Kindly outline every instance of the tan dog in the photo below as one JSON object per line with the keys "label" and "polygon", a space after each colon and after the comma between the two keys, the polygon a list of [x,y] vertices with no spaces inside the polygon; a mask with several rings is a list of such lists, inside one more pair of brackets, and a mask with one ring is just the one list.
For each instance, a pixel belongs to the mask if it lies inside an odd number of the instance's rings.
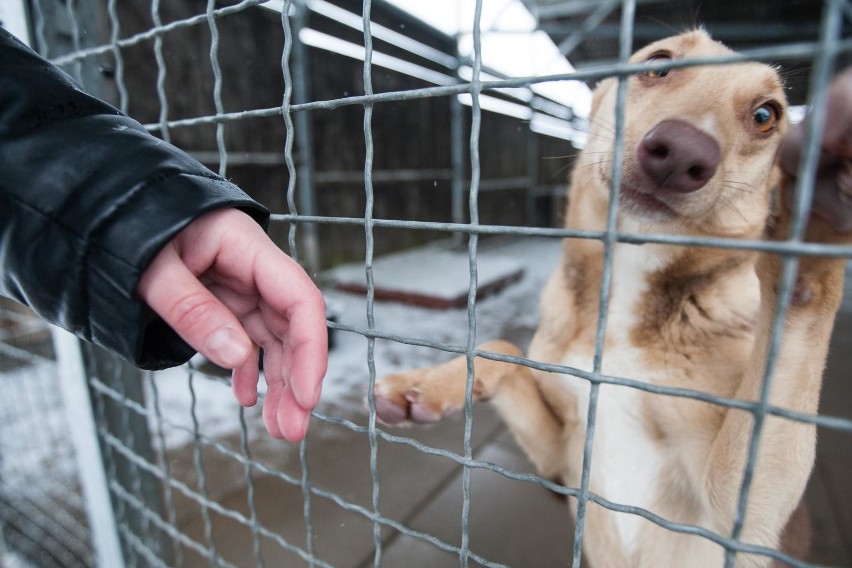
{"label": "tan dog", "polygon": [[[628,83],[618,225],[622,232],[741,238],[785,238],[790,220],[784,197],[772,214],[772,194],[791,196],[802,136],[788,134],[779,160],[779,147],[787,129],[785,97],[777,71],[759,63],[693,67],[633,75]],[[613,250],[613,272],[602,373],[661,386],[685,388],[748,401],[759,399],[781,266],[778,256],[730,249],[618,243]],[[671,521],[703,527],[726,537],[731,534],[753,423],[751,413],[686,398],[655,395],[629,387],[603,384],[600,388],[589,489],[611,502],[640,507]],[[580,486],[590,387],[586,380],[477,357],[473,396],[493,403],[541,475],[575,488]],[[843,284],[844,259],[802,257],[769,399],[772,405],[810,414],[816,413],[826,351]],[[529,349],[530,360],[592,371],[604,245],[596,240],[568,239],[560,263],[541,295],[541,321]],[[786,524],[799,503],[814,460],[815,427],[769,415],[764,425],[742,541],[777,549]],[[725,549],[704,537],[669,531],[642,517],[588,505],[582,557],[594,566],[722,566]],[[604,80],[595,93],[589,141],[573,170],[567,228],[604,231],[610,193],[617,82]],[[831,96],[832,115],[844,118],[826,128],[823,165],[807,239],[843,243],[852,218],[849,133],[852,128],[852,102],[842,89],[852,89],[852,75],[847,74]],[[463,407],[467,362],[462,356],[444,365],[387,376],[376,385],[376,406],[380,419],[389,423],[434,421]],[[652,44],[633,55],[632,63],[731,54],[699,30]],[[481,351],[520,356],[521,351],[507,342],[494,341],[480,346]],[[740,554],[737,565],[768,565],[768,556]]]}

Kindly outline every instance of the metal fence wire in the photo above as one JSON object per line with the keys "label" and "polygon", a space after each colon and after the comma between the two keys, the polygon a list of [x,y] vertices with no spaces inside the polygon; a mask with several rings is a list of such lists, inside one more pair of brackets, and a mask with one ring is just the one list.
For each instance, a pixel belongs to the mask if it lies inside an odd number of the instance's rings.
{"label": "metal fence wire", "polygon": [[10,305],[0,303],[0,417],[3,423],[0,437],[0,564],[13,567],[23,564],[15,560],[26,558],[31,565],[49,567],[90,566],[93,560],[89,526],[81,514],[85,510],[72,442],[70,438],[54,361],[51,357],[50,334],[46,325]]}
{"label": "metal fence wire", "polygon": [[[626,78],[647,68],[626,62],[634,47],[635,0],[583,4],[589,17],[562,46],[565,52],[582,42],[608,14],[620,12],[617,62],[569,72],[531,77],[502,76],[483,67],[481,16],[485,0],[477,0],[470,23],[472,48],[468,60],[413,40],[415,32],[378,24],[378,10],[387,20],[388,4],[377,1],[327,3],[315,0],[251,0],[161,5],[160,1],[33,0],[29,3],[34,46],[101,96],[111,97],[122,110],[131,112],[140,99],[156,99],[156,115],[145,126],[159,137],[186,147],[195,136],[212,136],[216,149],[196,153],[226,177],[248,165],[274,164],[287,170],[272,199],[283,207],[273,215],[274,230],[285,236],[290,252],[315,272],[330,264],[319,231],[356,228],[363,233],[364,312],[357,318],[328,322],[336,343],[358,346],[359,360],[347,362],[342,372],[364,377],[361,384],[319,407],[308,440],[294,448],[265,439],[256,409],[239,409],[230,399],[227,378],[201,359],[167,372],[142,374],[88,346],[82,349],[115,534],[93,529],[93,550],[62,552],[75,556],[63,565],[148,566],[293,566],[506,565],[507,561],[476,544],[476,484],[482,471],[547,494],[547,489],[576,502],[576,521],[563,538],[551,547],[565,549],[564,562],[581,566],[586,513],[591,505],[637,516],[670,530],[706,539],[726,549],[725,566],[733,566],[742,553],[757,554],[795,566],[815,565],[740,539],[763,425],[770,416],[815,425],[824,431],[852,435],[852,419],[830,415],[807,415],[770,405],[769,396],[782,327],[800,256],[852,257],[852,247],[803,243],[804,207],[798,207],[791,238],[778,242],[618,232],[613,198],[605,232],[586,232],[545,226],[481,222],[480,200],[492,180],[483,177],[487,97],[550,83],[619,77],[615,147],[620,153]],[[736,400],[689,389],[667,387],[601,372],[615,243],[651,243],[764,251],[781,254],[784,266],[770,352],[759,401]],[[588,489],[600,385],[613,385],[666,398],[679,397],[751,413],[755,418],[734,528],[728,535],[663,518],[648,510],[608,500]],[[554,244],[561,239],[595,239],[604,243],[605,267],[600,283],[594,368],[590,371],[480,351],[483,319],[489,315],[478,293],[480,264],[489,237]],[[474,356],[511,362],[588,381],[591,391],[580,486],[564,487],[519,466],[501,465],[479,455],[485,443],[502,433],[491,416],[472,404]],[[388,127],[375,114],[400,102],[448,100],[455,106],[460,96],[467,97],[468,121],[452,122],[467,141],[438,167],[453,185],[451,219],[442,221],[377,216],[376,196],[391,174],[375,166]],[[384,324],[376,298],[374,267],[380,234],[390,231],[446,236],[466,243],[468,284],[459,335],[414,336]],[[462,353],[469,361],[465,411],[445,441],[414,430],[389,429],[378,424],[374,394],[378,350],[398,346],[420,363]],[[311,137],[324,135],[309,123],[310,113],[360,112],[363,139],[350,141],[362,155],[362,215],[322,215],[313,188],[322,181]],[[840,35],[844,23],[852,19],[852,4],[841,0],[812,3],[822,14],[818,35],[810,41],[750,49],[736,55],[672,62],[672,66],[713,65],[745,61],[809,61],[813,140],[818,140],[825,92],[838,57],[852,52],[852,41]],[[225,95],[228,85],[274,81],[265,75],[234,76],[240,69],[227,64],[223,52],[239,49],[224,27],[253,18],[262,9],[278,18],[276,38],[245,25],[242,41],[280,48],[278,100],[263,106],[239,107]],[[42,538],[26,534],[26,524],[57,534],[87,523],[64,523],[59,510],[9,505],[13,486],[7,465],[21,455],[3,435],[0,504],[4,550],[14,552],[22,565],[43,565],[30,549]],[[312,100],[307,83],[326,70],[308,64],[310,16],[332,21],[323,33],[347,40],[325,49],[340,54],[353,45],[358,48],[343,57],[359,61],[362,92]],[[416,510],[398,505],[407,500],[425,509],[436,498],[417,487],[425,482],[446,490],[453,478],[453,519],[437,522],[453,527],[449,537],[418,522]],[[189,33],[207,49],[207,61],[194,61],[206,73],[187,78],[168,66],[186,44],[169,43],[179,33]],[[418,62],[425,80],[396,89],[376,89],[376,82],[401,62]],[[232,149],[229,135],[240,128],[281,133],[282,146]],[[141,57],[152,61],[154,91],[138,92]],[[196,107],[173,98],[176,82],[182,91],[203,91],[207,106]],[[526,550],[524,566],[549,565],[537,550]],[[802,180],[813,176],[816,152],[810,151]],[[798,194],[800,204],[809,199],[813,189],[802,182]],[[114,83],[114,91],[102,87],[105,72]],[[110,556],[110,538],[118,542],[119,554]],[[84,506],[78,502],[71,517],[82,518]],[[569,116],[565,124],[580,129],[583,123]],[[2,406],[19,405],[4,392]],[[466,220],[459,198],[468,196]],[[65,469],[45,465],[53,477]],[[10,524],[10,514],[27,521]],[[89,511],[90,525],[101,513]],[[44,442],[62,451],[62,442]],[[366,391],[367,409],[359,407]],[[401,368],[416,366],[402,359]]]}

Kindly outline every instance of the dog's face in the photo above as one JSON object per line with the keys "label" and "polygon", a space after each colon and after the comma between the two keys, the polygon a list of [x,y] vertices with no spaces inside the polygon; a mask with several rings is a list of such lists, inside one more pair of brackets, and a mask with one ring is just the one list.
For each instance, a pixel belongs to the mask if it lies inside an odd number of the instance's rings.
{"label": "dog's face", "polygon": [[[771,189],[777,179],[774,164],[778,146],[786,126],[786,101],[779,76],[771,67],[756,62],[715,66],[688,67],[636,75],[629,77],[624,118],[624,143],[622,161],[619,212],[621,220],[633,219],[645,227],[721,236],[754,236],[761,231],[768,212]],[[617,84],[614,78],[601,83],[595,94],[588,143],[578,164],[582,176],[591,175],[597,178],[592,184],[607,200],[611,182]],[[701,31],[693,31],[654,43],[637,52],[631,59],[632,63],[730,55],[731,51]]]}

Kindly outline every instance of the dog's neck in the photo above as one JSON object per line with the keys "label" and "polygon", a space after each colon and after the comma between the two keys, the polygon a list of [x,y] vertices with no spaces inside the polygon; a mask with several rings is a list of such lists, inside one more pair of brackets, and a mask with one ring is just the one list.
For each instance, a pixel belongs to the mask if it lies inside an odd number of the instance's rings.
{"label": "dog's neck", "polygon": [[[612,283],[609,296],[609,310],[608,337],[658,337],[665,327],[669,336],[681,337],[685,342],[694,333],[713,333],[705,326],[726,323],[745,329],[752,317],[757,293],[753,253],[726,249],[672,246],[668,245],[615,243],[612,256]],[[575,309],[577,322],[596,321],[604,263],[604,246],[600,241],[589,239],[567,239],[564,248],[563,276]],[[632,233],[648,232],[648,228],[636,220],[621,219],[618,231]],[[569,212],[569,227],[587,230],[601,230],[601,226],[583,215],[579,227],[570,226],[572,217]],[[711,308],[717,321],[703,321]],[[687,317],[694,312],[702,314],[701,318]],[[577,328],[578,337],[587,331]],[[579,327],[595,328],[583,324]]]}
{"label": "dog's neck", "polygon": [[[611,259],[614,281],[618,273],[632,276],[634,285],[639,286],[644,284],[637,279],[652,281],[655,286],[708,286],[716,279],[726,277],[733,268],[753,264],[754,254],[749,251],[653,244],[641,244],[615,243]],[[588,239],[567,239],[564,246],[565,268],[569,276],[568,281],[587,289],[599,289],[604,266],[604,245],[599,241]]]}
{"label": "dog's neck", "polygon": [[[696,365],[710,370],[720,392],[731,393],[735,384],[737,363],[746,360],[753,341],[760,290],[754,268],[754,253],[716,249],[683,249],[673,252],[671,247],[617,243],[613,252],[612,284],[609,290],[604,350],[608,352],[620,349],[634,350],[648,380],[664,382],[683,379]],[[566,316],[543,314],[544,325],[561,327],[567,339],[550,353],[548,345],[537,346],[548,360],[561,361],[566,350],[588,355],[594,352],[597,341],[601,279],[603,267],[602,243],[586,240],[568,239],[565,246],[562,277],[569,306]],[[590,254],[595,244],[598,254]]]}

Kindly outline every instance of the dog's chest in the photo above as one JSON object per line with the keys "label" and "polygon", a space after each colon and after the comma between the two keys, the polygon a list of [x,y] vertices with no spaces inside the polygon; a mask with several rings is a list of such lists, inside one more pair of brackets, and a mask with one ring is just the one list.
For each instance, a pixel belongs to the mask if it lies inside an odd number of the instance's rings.
{"label": "dog's chest", "polygon": [[[591,488],[613,502],[647,508],[652,504],[664,462],[662,448],[655,442],[642,405],[642,390],[602,383],[598,396],[592,462]],[[638,304],[647,290],[647,275],[659,266],[659,260],[650,255],[647,248],[632,246],[620,246],[615,250],[613,276],[601,370],[603,375],[653,383],[657,378],[642,362],[642,352],[631,343],[630,334],[637,324]],[[572,433],[569,459],[573,480],[579,483],[582,460],[582,444],[576,441],[585,439],[590,391],[589,381],[565,375],[561,378],[564,388],[571,392],[576,403],[576,414],[580,431]],[[616,516],[616,525],[620,539],[628,554],[636,542],[641,521],[638,516],[621,514]],[[581,349],[569,347],[562,364],[586,371],[592,371],[594,353]]]}
{"label": "dog's chest", "polygon": [[[590,490],[613,502],[651,510],[658,492],[658,483],[666,466],[663,448],[654,438],[643,407],[642,392],[634,388],[602,384],[598,393],[593,448]],[[583,459],[582,444],[585,440],[591,387],[587,381],[575,377],[563,376],[563,385],[572,392],[576,404],[577,430],[569,434],[570,441],[568,460],[571,475],[567,482],[571,485],[579,484]],[[646,378],[635,358],[622,354],[616,362],[603,357],[603,375],[614,377],[629,377],[633,380]],[[620,514],[615,517],[619,539],[628,555],[636,543],[641,519],[635,515]],[[580,369],[591,368],[591,358],[570,356],[563,363]],[[654,379],[648,378],[650,384]]]}

